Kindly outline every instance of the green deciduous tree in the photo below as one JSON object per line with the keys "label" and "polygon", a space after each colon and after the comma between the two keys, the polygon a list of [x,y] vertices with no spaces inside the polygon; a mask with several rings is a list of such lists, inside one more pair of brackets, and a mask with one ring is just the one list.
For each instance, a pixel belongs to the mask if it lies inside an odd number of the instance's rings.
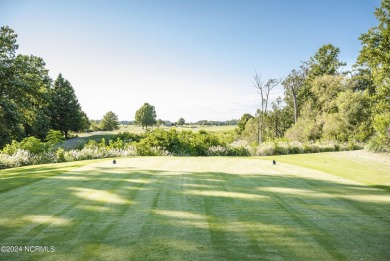
{"label": "green deciduous tree", "polygon": [[180,127],[181,126],[185,124],[185,122],[184,118],[180,118],[177,123]]}
{"label": "green deciduous tree", "polygon": [[88,117],[84,111],[81,111],[81,125],[80,130],[85,131],[87,132],[91,126],[91,122]]}
{"label": "green deciduous tree", "polygon": [[45,63],[42,58],[31,55],[30,56],[22,55],[18,55],[15,60],[14,66],[15,70],[15,78],[13,88],[13,99],[18,105],[19,112],[22,117],[22,122],[24,130],[25,136],[35,136],[43,140],[47,132],[50,128],[50,119],[48,107],[49,103],[49,95],[51,83],[51,79],[48,74],[48,69],[45,68]]}
{"label": "green deciduous tree", "polygon": [[326,75],[334,75],[345,74],[340,71],[342,66],[346,66],[346,62],[341,62],[338,57],[340,52],[339,48],[331,44],[325,44],[319,48],[317,52],[311,57],[308,62],[302,64],[301,68],[304,68],[305,76],[305,81],[303,86],[301,87],[299,95],[299,100],[303,103],[313,98],[312,87],[313,81],[318,77]]}
{"label": "green deciduous tree", "polygon": [[321,126],[317,119],[317,112],[312,109],[314,106],[313,102],[310,100],[306,102],[301,110],[301,115],[298,121],[292,127],[287,130],[286,135],[288,139],[302,142],[307,141],[313,141],[321,137]]}
{"label": "green deciduous tree", "polygon": [[103,118],[100,123],[100,128],[103,130],[112,131],[118,129],[119,129],[119,124],[117,115],[114,112],[110,111],[103,116]]}
{"label": "green deciduous tree", "polygon": [[142,128],[148,128],[148,126],[152,126],[156,124],[157,123],[156,119],[157,115],[156,114],[155,107],[147,103],[144,103],[144,104],[141,108],[136,111],[135,118],[135,123],[138,125],[142,126]]}
{"label": "green deciduous tree", "polygon": [[320,47],[313,57],[309,58],[309,68],[308,77],[314,80],[316,77],[324,75],[335,75],[340,74],[340,68],[347,63],[339,61],[338,57],[340,52],[339,48],[329,43],[324,45]]}
{"label": "green deciduous tree", "polygon": [[247,123],[249,120],[250,119],[254,117],[250,114],[248,113],[245,113],[240,119],[238,123],[238,133],[241,134],[245,129],[245,127]]}
{"label": "green deciduous tree", "polygon": [[369,29],[367,33],[362,34],[359,39],[362,41],[362,48],[359,55],[357,63],[362,66],[368,67],[371,72],[376,88],[375,100],[376,104],[375,108],[377,113],[386,112],[390,112],[390,0],[382,0],[380,8],[376,8],[375,15],[379,22],[379,25]]}
{"label": "green deciduous tree", "polygon": [[17,34],[12,29],[6,26],[0,28],[0,149],[6,144],[9,143],[14,139],[21,140],[23,133],[23,128],[21,122],[22,118],[19,111],[16,103],[13,99],[13,82],[15,78],[14,61],[15,61],[16,51],[18,49],[17,40]]}
{"label": "green deciduous tree", "polygon": [[[375,90],[372,96],[373,104],[373,124],[376,134],[373,138],[371,147],[379,151],[390,151],[390,135],[386,135],[386,130],[390,129],[390,0],[382,0],[380,8],[376,8],[374,13],[379,23],[379,25],[370,28],[367,33],[362,34],[359,39],[362,41],[362,47],[358,59],[357,64],[369,71],[372,76],[373,82],[375,86]],[[389,124],[379,129],[378,126],[383,126],[383,124]]]}
{"label": "green deciduous tree", "polygon": [[43,140],[50,126],[50,119],[48,113],[48,102],[49,98],[48,94],[50,89],[51,81],[43,59],[35,56],[15,55],[18,46],[16,42],[17,35],[8,27],[1,27],[0,32],[0,134],[0,148],[6,143],[9,143],[11,139],[21,140],[24,136],[36,136]]}
{"label": "green deciduous tree", "polygon": [[326,113],[337,112],[337,105],[334,100],[336,99],[338,94],[346,90],[347,88],[344,77],[341,75],[331,76],[333,75],[324,75],[318,77],[313,81],[312,86],[312,98],[315,106],[311,108],[316,111],[321,113],[325,112]]}
{"label": "green deciduous tree", "polygon": [[364,91],[353,91],[349,89],[346,91],[339,94],[336,100],[339,115],[342,121],[344,122],[347,129],[348,140],[366,141],[368,137],[372,135],[373,131],[371,119],[371,111],[370,98],[368,90]]}

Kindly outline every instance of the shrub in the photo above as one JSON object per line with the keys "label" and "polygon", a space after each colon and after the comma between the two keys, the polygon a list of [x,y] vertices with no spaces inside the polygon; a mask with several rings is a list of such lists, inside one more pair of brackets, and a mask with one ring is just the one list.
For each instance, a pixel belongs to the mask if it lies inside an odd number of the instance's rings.
{"label": "shrub", "polygon": [[47,134],[46,139],[47,143],[51,145],[49,146],[54,146],[54,145],[59,143],[63,141],[64,139],[64,137],[61,131],[55,130],[50,129]]}
{"label": "shrub", "polygon": [[304,152],[304,149],[302,143],[297,142],[293,142],[288,144],[289,146],[288,151],[289,149],[289,154],[300,154]]}
{"label": "shrub", "polygon": [[335,143],[331,142],[327,142],[325,143],[319,143],[319,151],[322,152],[329,152],[336,151],[336,148]]}
{"label": "shrub", "polygon": [[367,149],[374,152],[379,153],[390,153],[390,147],[387,143],[387,141],[385,137],[381,135],[377,134],[370,139],[367,145]]}
{"label": "shrub", "polygon": [[237,140],[239,141],[232,142],[228,147],[227,155],[230,156],[248,156],[252,155],[252,149],[249,145],[247,141],[243,140]]}
{"label": "shrub", "polygon": [[289,147],[288,143],[282,142],[278,143],[277,141],[275,144],[274,142],[274,155],[284,155],[289,154]]}
{"label": "shrub", "polygon": [[28,151],[34,154],[39,154],[44,152],[47,150],[47,146],[42,142],[38,139],[34,137],[26,137],[28,138],[24,138],[20,144],[20,148],[24,150]]}
{"label": "shrub", "polygon": [[10,155],[2,153],[0,153],[0,168],[4,168],[17,167],[29,165],[33,164],[38,161],[37,160],[35,156],[28,151],[22,149],[18,149],[14,154]]}
{"label": "shrub", "polygon": [[58,148],[56,152],[56,162],[64,162],[66,161],[65,156],[65,150],[62,148]]}
{"label": "shrub", "polygon": [[10,168],[13,167],[12,160],[12,156],[4,153],[0,153],[0,169]]}
{"label": "shrub", "polygon": [[228,149],[226,147],[218,145],[219,146],[212,146],[208,148],[207,155],[210,156],[226,156],[228,151]]}
{"label": "shrub", "polygon": [[121,132],[119,133],[112,138],[115,139],[119,139],[125,142],[126,143],[138,142],[145,136],[133,133],[125,132]]}
{"label": "shrub", "polygon": [[320,152],[320,146],[318,144],[314,143],[313,143],[309,145],[310,149],[310,153],[316,153]]}
{"label": "shrub", "polygon": [[16,151],[20,149],[20,143],[15,140],[13,140],[11,144],[6,144],[6,145],[3,149],[3,153],[4,153],[11,156],[12,155],[15,153],[16,153]]}
{"label": "shrub", "polygon": [[275,149],[273,144],[268,143],[264,143],[260,145],[256,148],[255,156],[269,156],[274,155]]}

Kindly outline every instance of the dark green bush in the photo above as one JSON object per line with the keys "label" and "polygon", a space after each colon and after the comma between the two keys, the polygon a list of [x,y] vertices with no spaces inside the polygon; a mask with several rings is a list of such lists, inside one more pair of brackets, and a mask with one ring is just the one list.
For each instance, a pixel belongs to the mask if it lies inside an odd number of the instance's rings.
{"label": "dark green bush", "polygon": [[166,155],[167,154],[181,156],[206,156],[210,147],[217,146],[222,146],[226,144],[215,134],[202,130],[196,133],[189,131],[177,131],[174,129],[167,131],[160,129],[156,129],[145,134],[143,138],[139,142],[135,143],[138,155],[150,156],[158,154]]}
{"label": "dark green bush", "polygon": [[145,136],[143,135],[133,133],[125,132],[120,132],[112,137],[112,139],[117,140],[118,138],[123,141],[127,143],[136,142],[138,142]]}

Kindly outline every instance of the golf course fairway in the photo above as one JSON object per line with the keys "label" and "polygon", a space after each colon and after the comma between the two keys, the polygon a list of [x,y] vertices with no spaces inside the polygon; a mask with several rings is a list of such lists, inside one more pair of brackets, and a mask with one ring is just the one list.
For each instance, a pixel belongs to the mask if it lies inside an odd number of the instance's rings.
{"label": "golf course fairway", "polygon": [[[0,171],[0,260],[384,260],[390,260],[390,158],[361,152],[335,152],[327,153],[265,157],[145,157],[119,158],[116,165],[109,159],[8,169]],[[278,164],[271,164],[274,158]]]}

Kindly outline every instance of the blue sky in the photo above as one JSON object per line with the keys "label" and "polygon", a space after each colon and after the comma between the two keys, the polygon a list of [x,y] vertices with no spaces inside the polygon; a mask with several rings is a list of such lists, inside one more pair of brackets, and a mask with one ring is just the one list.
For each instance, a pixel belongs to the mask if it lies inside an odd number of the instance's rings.
{"label": "blue sky", "polygon": [[[182,117],[187,121],[208,120],[226,120],[239,118],[245,113],[254,114],[259,105],[259,97],[252,83],[252,77],[256,70],[263,80],[286,77],[291,70],[298,67],[301,61],[308,60],[323,44],[330,43],[340,48],[340,60],[347,62],[346,71],[355,62],[361,47],[359,36],[378,23],[373,13],[380,4],[380,0],[272,0],[231,0],[133,1],[103,0],[93,1],[42,1],[0,0],[0,26],[9,25],[18,35],[19,53],[38,56],[44,59],[53,79],[60,73],[70,81],[84,110],[91,119],[101,119],[106,112],[113,111],[118,115],[120,120],[132,120],[137,109],[146,101],[155,106],[158,118],[175,121]],[[284,94],[280,86],[271,93],[271,100]]]}

